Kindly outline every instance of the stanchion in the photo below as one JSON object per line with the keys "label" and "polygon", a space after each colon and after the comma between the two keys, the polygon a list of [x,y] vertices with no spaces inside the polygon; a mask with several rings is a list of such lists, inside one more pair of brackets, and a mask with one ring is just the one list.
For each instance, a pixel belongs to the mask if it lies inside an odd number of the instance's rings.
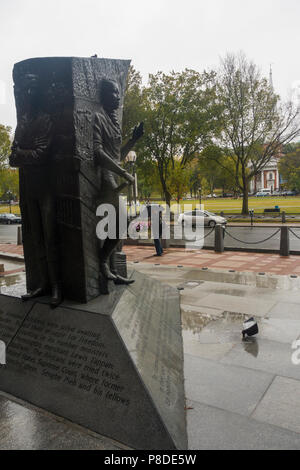
{"label": "stanchion", "polygon": [[281,228],[280,247],[280,255],[283,256],[289,256],[290,247],[289,238],[289,228],[286,226],[282,227]]}
{"label": "stanchion", "polygon": [[21,245],[23,244],[22,235],[22,228],[23,227],[19,226],[17,228],[17,245]]}
{"label": "stanchion", "polygon": [[286,213],[284,210],[282,213],[282,223],[286,223]]}
{"label": "stanchion", "polygon": [[224,252],[224,228],[221,224],[217,224],[215,227],[215,252],[219,252],[220,253]]}

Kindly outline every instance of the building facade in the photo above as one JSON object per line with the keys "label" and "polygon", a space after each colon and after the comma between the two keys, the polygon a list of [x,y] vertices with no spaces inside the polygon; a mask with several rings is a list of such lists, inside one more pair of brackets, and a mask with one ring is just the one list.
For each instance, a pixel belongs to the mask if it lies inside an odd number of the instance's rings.
{"label": "building facade", "polygon": [[266,165],[252,180],[250,184],[250,192],[252,193],[260,191],[264,189],[270,190],[271,192],[276,191],[281,189],[282,180],[278,168],[278,163],[281,156],[275,156],[277,157],[272,157],[270,161]]}

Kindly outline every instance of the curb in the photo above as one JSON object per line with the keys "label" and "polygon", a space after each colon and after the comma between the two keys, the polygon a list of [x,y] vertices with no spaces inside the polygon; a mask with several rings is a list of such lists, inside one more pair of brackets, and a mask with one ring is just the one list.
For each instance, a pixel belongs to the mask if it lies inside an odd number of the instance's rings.
{"label": "curb", "polygon": [[18,261],[24,261],[24,256],[22,255],[18,255],[13,253],[11,254],[7,252],[4,252],[0,251],[0,258],[9,260]]}

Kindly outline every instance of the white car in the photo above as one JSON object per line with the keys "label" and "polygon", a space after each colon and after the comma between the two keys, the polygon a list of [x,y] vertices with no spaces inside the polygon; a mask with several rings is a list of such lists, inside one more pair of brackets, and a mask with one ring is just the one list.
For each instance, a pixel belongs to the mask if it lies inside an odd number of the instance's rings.
{"label": "white car", "polygon": [[262,191],[258,191],[255,196],[258,197],[262,197],[271,196],[271,191],[269,190],[260,190]]}
{"label": "white car", "polygon": [[227,225],[227,220],[223,217],[217,215],[208,211],[196,209],[192,211],[181,213],[178,218],[178,223],[184,225],[195,225],[198,218],[204,222],[205,226],[213,227],[217,224]]}

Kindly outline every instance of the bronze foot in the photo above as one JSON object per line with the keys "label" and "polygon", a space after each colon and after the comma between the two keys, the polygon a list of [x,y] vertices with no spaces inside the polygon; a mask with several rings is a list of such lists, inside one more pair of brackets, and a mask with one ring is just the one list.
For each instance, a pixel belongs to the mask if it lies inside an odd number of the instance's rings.
{"label": "bronze foot", "polygon": [[131,279],[125,278],[119,275],[117,275],[116,277],[116,281],[115,279],[114,282],[116,285],[128,285],[133,283],[134,281],[135,283],[134,279]]}
{"label": "bronze foot", "polygon": [[110,270],[107,263],[101,263],[100,265],[100,269],[103,275],[107,280],[111,280],[115,281],[117,278]]}
{"label": "bronze foot", "polygon": [[47,295],[45,288],[39,287],[34,290],[29,292],[28,293],[21,296],[22,300],[25,301],[33,299],[39,297]]}
{"label": "bronze foot", "polygon": [[52,292],[50,304],[51,308],[55,308],[59,306],[61,304],[63,300],[62,291],[61,287],[57,285],[56,285],[52,287]]}

